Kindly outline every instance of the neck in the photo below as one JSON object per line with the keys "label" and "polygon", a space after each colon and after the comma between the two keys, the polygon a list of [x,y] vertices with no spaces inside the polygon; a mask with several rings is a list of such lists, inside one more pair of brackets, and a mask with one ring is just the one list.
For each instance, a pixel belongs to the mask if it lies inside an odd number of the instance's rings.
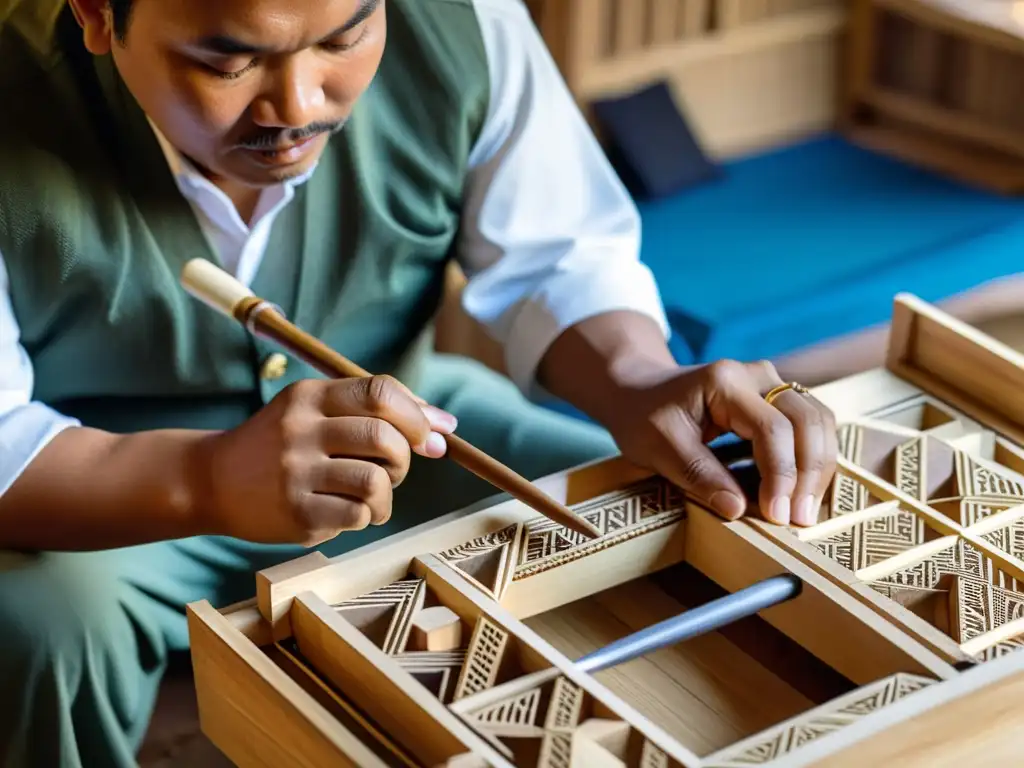
{"label": "neck", "polygon": [[263,190],[257,187],[250,186],[218,176],[191,158],[187,159],[196,169],[200,173],[227,196],[233,203],[240,217],[247,225],[251,224]]}

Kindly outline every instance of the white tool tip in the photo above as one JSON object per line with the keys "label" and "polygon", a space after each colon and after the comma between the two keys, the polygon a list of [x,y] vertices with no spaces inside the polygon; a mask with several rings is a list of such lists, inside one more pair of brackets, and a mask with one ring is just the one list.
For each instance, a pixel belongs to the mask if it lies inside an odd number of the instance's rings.
{"label": "white tool tip", "polygon": [[229,316],[233,316],[234,310],[240,301],[253,295],[252,291],[232,276],[208,260],[201,258],[195,258],[186,263],[181,273],[180,281],[185,290],[211,307]]}

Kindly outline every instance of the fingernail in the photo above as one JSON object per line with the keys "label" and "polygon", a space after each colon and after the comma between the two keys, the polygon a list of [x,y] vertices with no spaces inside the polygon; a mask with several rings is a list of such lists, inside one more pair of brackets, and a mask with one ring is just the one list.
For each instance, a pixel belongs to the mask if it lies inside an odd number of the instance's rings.
{"label": "fingernail", "polygon": [[453,415],[433,406],[428,405],[424,405],[422,409],[428,420],[432,429],[442,433],[449,433],[454,431],[457,426],[457,420]]}
{"label": "fingernail", "polygon": [[745,510],[745,505],[742,499],[730,492],[724,491],[718,491],[713,494],[710,499],[710,503],[714,510],[727,519],[732,520],[736,519],[742,516]]}
{"label": "fingernail", "polygon": [[782,525],[788,525],[790,521],[790,499],[787,497],[779,497],[772,502],[769,516],[773,522]]}
{"label": "fingernail", "polygon": [[812,526],[817,522],[818,512],[818,508],[813,495],[807,495],[800,498],[797,502],[793,515],[793,521],[796,525],[805,526]]}
{"label": "fingernail", "polygon": [[444,436],[435,432],[431,432],[428,437],[425,443],[425,452],[427,457],[432,458],[442,458],[446,452],[447,445]]}

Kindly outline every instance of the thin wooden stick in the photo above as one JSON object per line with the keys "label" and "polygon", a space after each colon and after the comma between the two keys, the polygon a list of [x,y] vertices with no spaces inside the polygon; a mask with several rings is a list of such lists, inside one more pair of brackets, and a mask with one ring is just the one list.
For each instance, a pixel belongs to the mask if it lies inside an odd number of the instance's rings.
{"label": "thin wooden stick", "polygon": [[[252,294],[250,290],[206,259],[193,259],[186,264],[181,275],[181,283],[190,294],[217,310],[235,319],[254,333],[274,341],[325,375],[332,378],[363,378],[371,374],[284,318],[272,304]],[[446,435],[447,456],[463,467],[557,523],[591,539],[601,537],[600,530],[545,493],[535,485],[508,467],[456,435]]]}

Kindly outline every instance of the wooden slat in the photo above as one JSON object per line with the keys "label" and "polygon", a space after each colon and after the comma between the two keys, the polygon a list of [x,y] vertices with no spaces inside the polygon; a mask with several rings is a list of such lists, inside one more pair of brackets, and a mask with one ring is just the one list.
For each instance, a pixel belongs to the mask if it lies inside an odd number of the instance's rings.
{"label": "wooden slat", "polygon": [[386,768],[386,764],[335,719],[316,701],[205,600],[187,606],[192,662],[195,679],[201,729],[206,736],[237,765],[243,768],[272,768],[283,765],[305,768],[333,765],[343,768]]}
{"label": "wooden slat", "polygon": [[803,581],[803,590],[797,598],[761,612],[761,617],[855,683],[863,684],[896,672],[912,672],[946,678],[955,674],[953,668],[871,609],[772,543],[745,520],[728,523],[702,508],[692,506],[687,524],[686,560],[728,591],[733,592],[779,573],[791,572]]}
{"label": "wooden slat", "polygon": [[886,364],[889,369],[933,396],[1020,444],[1024,444],[1024,355],[913,296],[904,294],[897,297],[894,307],[894,317],[907,338],[893,342]]}
{"label": "wooden slat", "polygon": [[992,124],[969,114],[959,113],[914,97],[875,87],[861,97],[864,102],[883,113],[918,126],[1009,153],[1024,159],[1024,135]]}
{"label": "wooden slat", "polygon": [[643,48],[645,40],[645,32],[647,25],[648,4],[643,0],[610,0],[613,9],[612,16],[613,43],[611,52],[613,56],[628,54]]}
{"label": "wooden slat", "polygon": [[306,592],[295,597],[291,611],[294,636],[300,652],[320,674],[332,682],[415,757],[428,765],[436,765],[468,751],[474,751],[485,757],[495,766],[513,768],[495,750],[445,707],[435,696],[400,667],[398,663],[378,648],[357,629],[314,593]]}
{"label": "wooden slat", "polygon": [[675,0],[679,5],[677,32],[676,37],[680,39],[689,39],[701,36],[707,33],[711,17],[711,4],[714,0]]}
{"label": "wooden slat", "polygon": [[677,31],[680,26],[680,18],[683,8],[678,0],[648,0],[650,7],[648,17],[648,39],[652,45],[659,45],[677,40]]}
{"label": "wooden slat", "polygon": [[935,134],[917,127],[847,123],[844,132],[848,139],[859,146],[944,174],[968,184],[1003,194],[1017,194],[1024,190],[1024,162],[1012,157],[986,149],[946,140]]}

